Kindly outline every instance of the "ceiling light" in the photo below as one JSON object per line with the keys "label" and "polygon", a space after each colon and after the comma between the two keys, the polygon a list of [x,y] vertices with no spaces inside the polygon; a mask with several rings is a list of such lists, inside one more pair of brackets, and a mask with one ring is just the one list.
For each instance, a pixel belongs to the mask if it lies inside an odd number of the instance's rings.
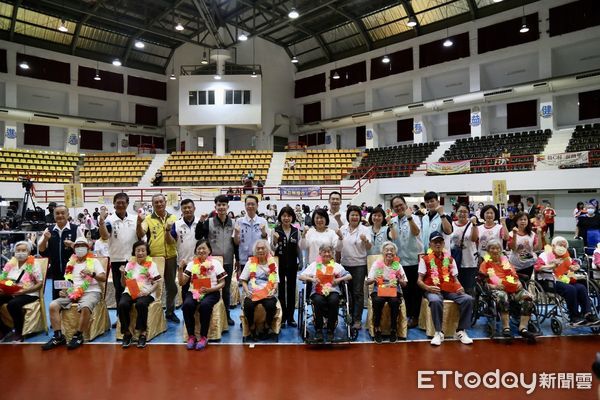
{"label": "ceiling light", "polygon": [[28,65],[27,61],[22,61],[19,65],[19,67],[22,69],[27,70],[29,69],[29,65]]}
{"label": "ceiling light", "polygon": [[112,62],[113,65],[116,66],[121,66],[122,64],[120,60],[118,59],[114,59]]}
{"label": "ceiling light", "polygon": [[206,56],[206,51],[203,52],[203,57],[201,61],[201,64],[204,65],[208,64],[208,60]]}
{"label": "ceiling light", "polygon": [[335,71],[332,77],[332,79],[336,80],[341,78],[340,77],[340,76],[337,71]]}
{"label": "ceiling light", "polygon": [[415,17],[410,17],[407,23],[407,26],[412,27],[416,26],[417,25],[417,21],[416,21]]}
{"label": "ceiling light", "polygon": [[135,47],[139,49],[141,49],[145,47],[145,45],[142,41],[138,40],[136,40],[135,43]]}
{"label": "ceiling light", "polygon": [[240,41],[246,41],[248,40],[248,36],[244,33],[243,32],[239,34],[238,39]]}
{"label": "ceiling light", "polygon": [[386,64],[390,62],[390,58],[386,55],[384,55],[381,61]]}
{"label": "ceiling light", "polygon": [[453,41],[448,38],[443,42],[443,46],[445,47],[449,47],[453,46]]}
{"label": "ceiling light", "polygon": [[502,0],[493,0],[494,3],[498,3],[503,1]]}
{"label": "ceiling light", "polygon": [[63,19],[62,19],[60,24],[58,28],[59,31],[62,32],[68,32],[68,29],[65,24],[65,20]]}
{"label": "ceiling light", "polygon": [[299,63],[299,59],[295,56],[293,56],[291,60],[292,63],[295,64]]}
{"label": "ceiling light", "polygon": [[251,77],[253,78],[257,78],[258,75],[257,75],[256,71],[253,71]]}
{"label": "ceiling light", "polygon": [[101,79],[100,74],[99,76],[99,72],[100,71],[96,70],[96,73],[93,79],[97,81],[100,81]]}
{"label": "ceiling light", "polygon": [[179,31],[183,31],[184,30],[184,26],[179,22],[178,22],[175,27],[175,30]]}
{"label": "ceiling light", "polygon": [[291,19],[297,19],[300,15],[297,10],[293,7],[292,7],[288,14],[288,17]]}
{"label": "ceiling light", "polygon": [[221,75],[218,74],[214,76],[215,81],[216,80],[220,80],[222,79]]}
{"label": "ceiling light", "polygon": [[170,80],[176,80],[176,77],[174,73],[172,72],[169,77]]}
{"label": "ceiling light", "polygon": [[526,22],[526,18],[524,15],[522,18],[522,25],[519,31],[521,33],[525,33],[529,32],[529,27],[528,27]]}

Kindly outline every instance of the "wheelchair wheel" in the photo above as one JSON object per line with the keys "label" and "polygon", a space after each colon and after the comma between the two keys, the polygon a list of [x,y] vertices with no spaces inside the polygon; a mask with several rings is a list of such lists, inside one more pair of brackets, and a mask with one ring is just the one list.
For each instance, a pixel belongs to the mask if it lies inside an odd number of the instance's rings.
{"label": "wheelchair wheel", "polygon": [[590,300],[592,311],[592,312],[596,314],[596,316],[600,315],[600,286],[594,281],[593,280],[589,280],[589,284],[588,293]]}
{"label": "wheelchair wheel", "polygon": [[540,324],[544,322],[549,316],[548,310],[549,302],[550,301],[548,297],[540,283],[532,279],[529,283],[529,285],[527,289],[530,293],[532,295],[535,306],[535,312],[538,318]]}
{"label": "wheelchair wheel", "polygon": [[306,338],[305,322],[305,313],[304,313],[306,305],[305,302],[304,293],[304,289],[303,289],[299,291],[298,302],[298,327],[299,333],[303,340],[307,339]]}
{"label": "wheelchair wheel", "polygon": [[562,331],[562,325],[558,318],[554,317],[552,317],[550,323],[552,332],[556,335],[561,335]]}

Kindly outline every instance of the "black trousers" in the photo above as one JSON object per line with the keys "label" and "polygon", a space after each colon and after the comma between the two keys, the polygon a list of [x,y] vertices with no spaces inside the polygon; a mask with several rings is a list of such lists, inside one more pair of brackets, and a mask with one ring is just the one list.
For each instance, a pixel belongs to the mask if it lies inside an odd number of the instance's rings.
{"label": "black trousers", "polygon": [[352,278],[349,286],[350,292],[348,297],[350,310],[353,319],[353,323],[361,323],[364,306],[364,286],[367,273],[367,265],[361,266],[345,266],[345,269],[351,274]]}
{"label": "black trousers", "polygon": [[260,304],[265,308],[266,314],[265,324],[267,327],[271,327],[276,311],[277,298],[273,297],[268,297],[257,301],[253,301],[249,296],[244,299],[244,307],[243,311],[249,325],[252,326],[254,323],[254,317],[255,307]]}
{"label": "black trousers", "polygon": [[151,295],[139,297],[134,300],[131,297],[128,293],[123,293],[118,304],[118,312],[121,325],[121,333],[125,334],[129,332],[130,320],[130,311],[132,306],[135,305],[137,316],[135,330],[144,331],[147,329],[148,311],[149,305],[155,300]]}
{"label": "black trousers", "polygon": [[403,293],[406,305],[407,317],[418,320],[420,312],[422,297],[422,290],[417,286],[418,272],[418,265],[410,265],[408,266],[403,266],[408,281],[407,286],[403,288]]}
{"label": "black trousers", "polygon": [[315,314],[315,329],[319,330],[323,329],[324,321],[324,317],[327,317],[327,327],[328,331],[334,331],[337,323],[340,299],[340,295],[336,292],[331,292],[327,297],[316,293],[311,294],[311,299],[314,306]]}
{"label": "black trousers", "polygon": [[554,236],[554,223],[548,223],[547,225],[549,234],[549,238],[552,239]]}
{"label": "black trousers", "polygon": [[[20,335],[22,334],[24,322],[24,313],[22,309],[25,305],[36,301],[38,297],[27,295],[21,295],[13,297],[12,296],[0,295],[0,305],[7,304],[8,311],[12,318],[15,332]],[[0,330],[4,333],[8,332],[9,328],[4,324],[0,317]],[[46,312],[43,309],[42,312]]]}
{"label": "black trousers", "polygon": [[124,291],[124,288],[121,281],[121,276],[120,267],[126,265],[128,261],[123,261],[119,262],[111,262],[111,272],[113,279],[113,283],[115,290],[115,302],[117,306],[117,315],[118,313],[118,305],[119,307],[121,297]]}
{"label": "black trousers", "polygon": [[200,322],[200,335],[203,337],[207,337],[210,325],[212,313],[214,306],[219,300],[221,296],[219,292],[213,292],[206,294],[200,301],[194,300],[192,292],[187,292],[182,308],[186,329],[189,336],[195,336],[195,318],[196,308],[199,312]]}
{"label": "black trousers", "polygon": [[379,328],[380,326],[383,309],[386,303],[388,303],[390,308],[391,326],[391,330],[395,331],[397,326],[397,322],[399,314],[399,308],[402,301],[401,295],[399,294],[395,297],[382,297],[378,296],[376,292],[372,292],[371,296],[373,311],[373,323],[375,328]]}
{"label": "black trousers", "polygon": [[225,307],[227,316],[229,319],[230,315],[231,283],[233,272],[233,264],[228,264],[223,265],[224,269],[227,274],[225,281],[225,285],[222,289],[223,300]]}
{"label": "black trousers", "polygon": [[281,264],[279,267],[279,300],[282,308],[283,320],[290,322],[294,320],[294,316],[296,295],[296,281],[298,264],[287,265]]}

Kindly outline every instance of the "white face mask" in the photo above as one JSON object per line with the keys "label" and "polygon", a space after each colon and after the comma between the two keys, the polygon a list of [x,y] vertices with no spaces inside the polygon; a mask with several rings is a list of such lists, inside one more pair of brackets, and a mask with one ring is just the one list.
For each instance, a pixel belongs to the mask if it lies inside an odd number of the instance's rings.
{"label": "white face mask", "polygon": [[567,248],[562,246],[555,246],[554,251],[556,255],[561,256],[565,255],[567,251]]}
{"label": "white face mask", "polygon": [[76,247],[75,250],[75,254],[79,257],[81,258],[85,256],[88,252],[88,248],[86,247]]}
{"label": "white face mask", "polygon": [[25,261],[29,255],[27,252],[18,252],[14,254],[16,255],[15,256],[18,261]]}
{"label": "white face mask", "polygon": [[587,212],[589,215],[593,215],[595,213],[595,209],[593,208],[587,208]]}

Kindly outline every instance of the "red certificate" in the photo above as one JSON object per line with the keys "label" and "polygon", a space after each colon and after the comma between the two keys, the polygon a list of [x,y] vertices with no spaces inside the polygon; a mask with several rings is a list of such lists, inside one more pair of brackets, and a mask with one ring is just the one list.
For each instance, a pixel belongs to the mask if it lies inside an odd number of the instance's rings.
{"label": "red certificate", "polygon": [[333,284],[334,276],[331,274],[327,274],[317,273],[317,277],[319,281],[319,283],[323,285],[328,284]]}
{"label": "red certificate", "polygon": [[126,285],[128,289],[130,295],[133,300],[137,299],[138,295],[139,297],[140,291],[139,286],[137,280],[133,279],[126,279]]}
{"label": "red certificate", "polygon": [[194,289],[199,290],[203,287],[206,288],[211,288],[211,282],[210,278],[194,278],[192,282]]}

